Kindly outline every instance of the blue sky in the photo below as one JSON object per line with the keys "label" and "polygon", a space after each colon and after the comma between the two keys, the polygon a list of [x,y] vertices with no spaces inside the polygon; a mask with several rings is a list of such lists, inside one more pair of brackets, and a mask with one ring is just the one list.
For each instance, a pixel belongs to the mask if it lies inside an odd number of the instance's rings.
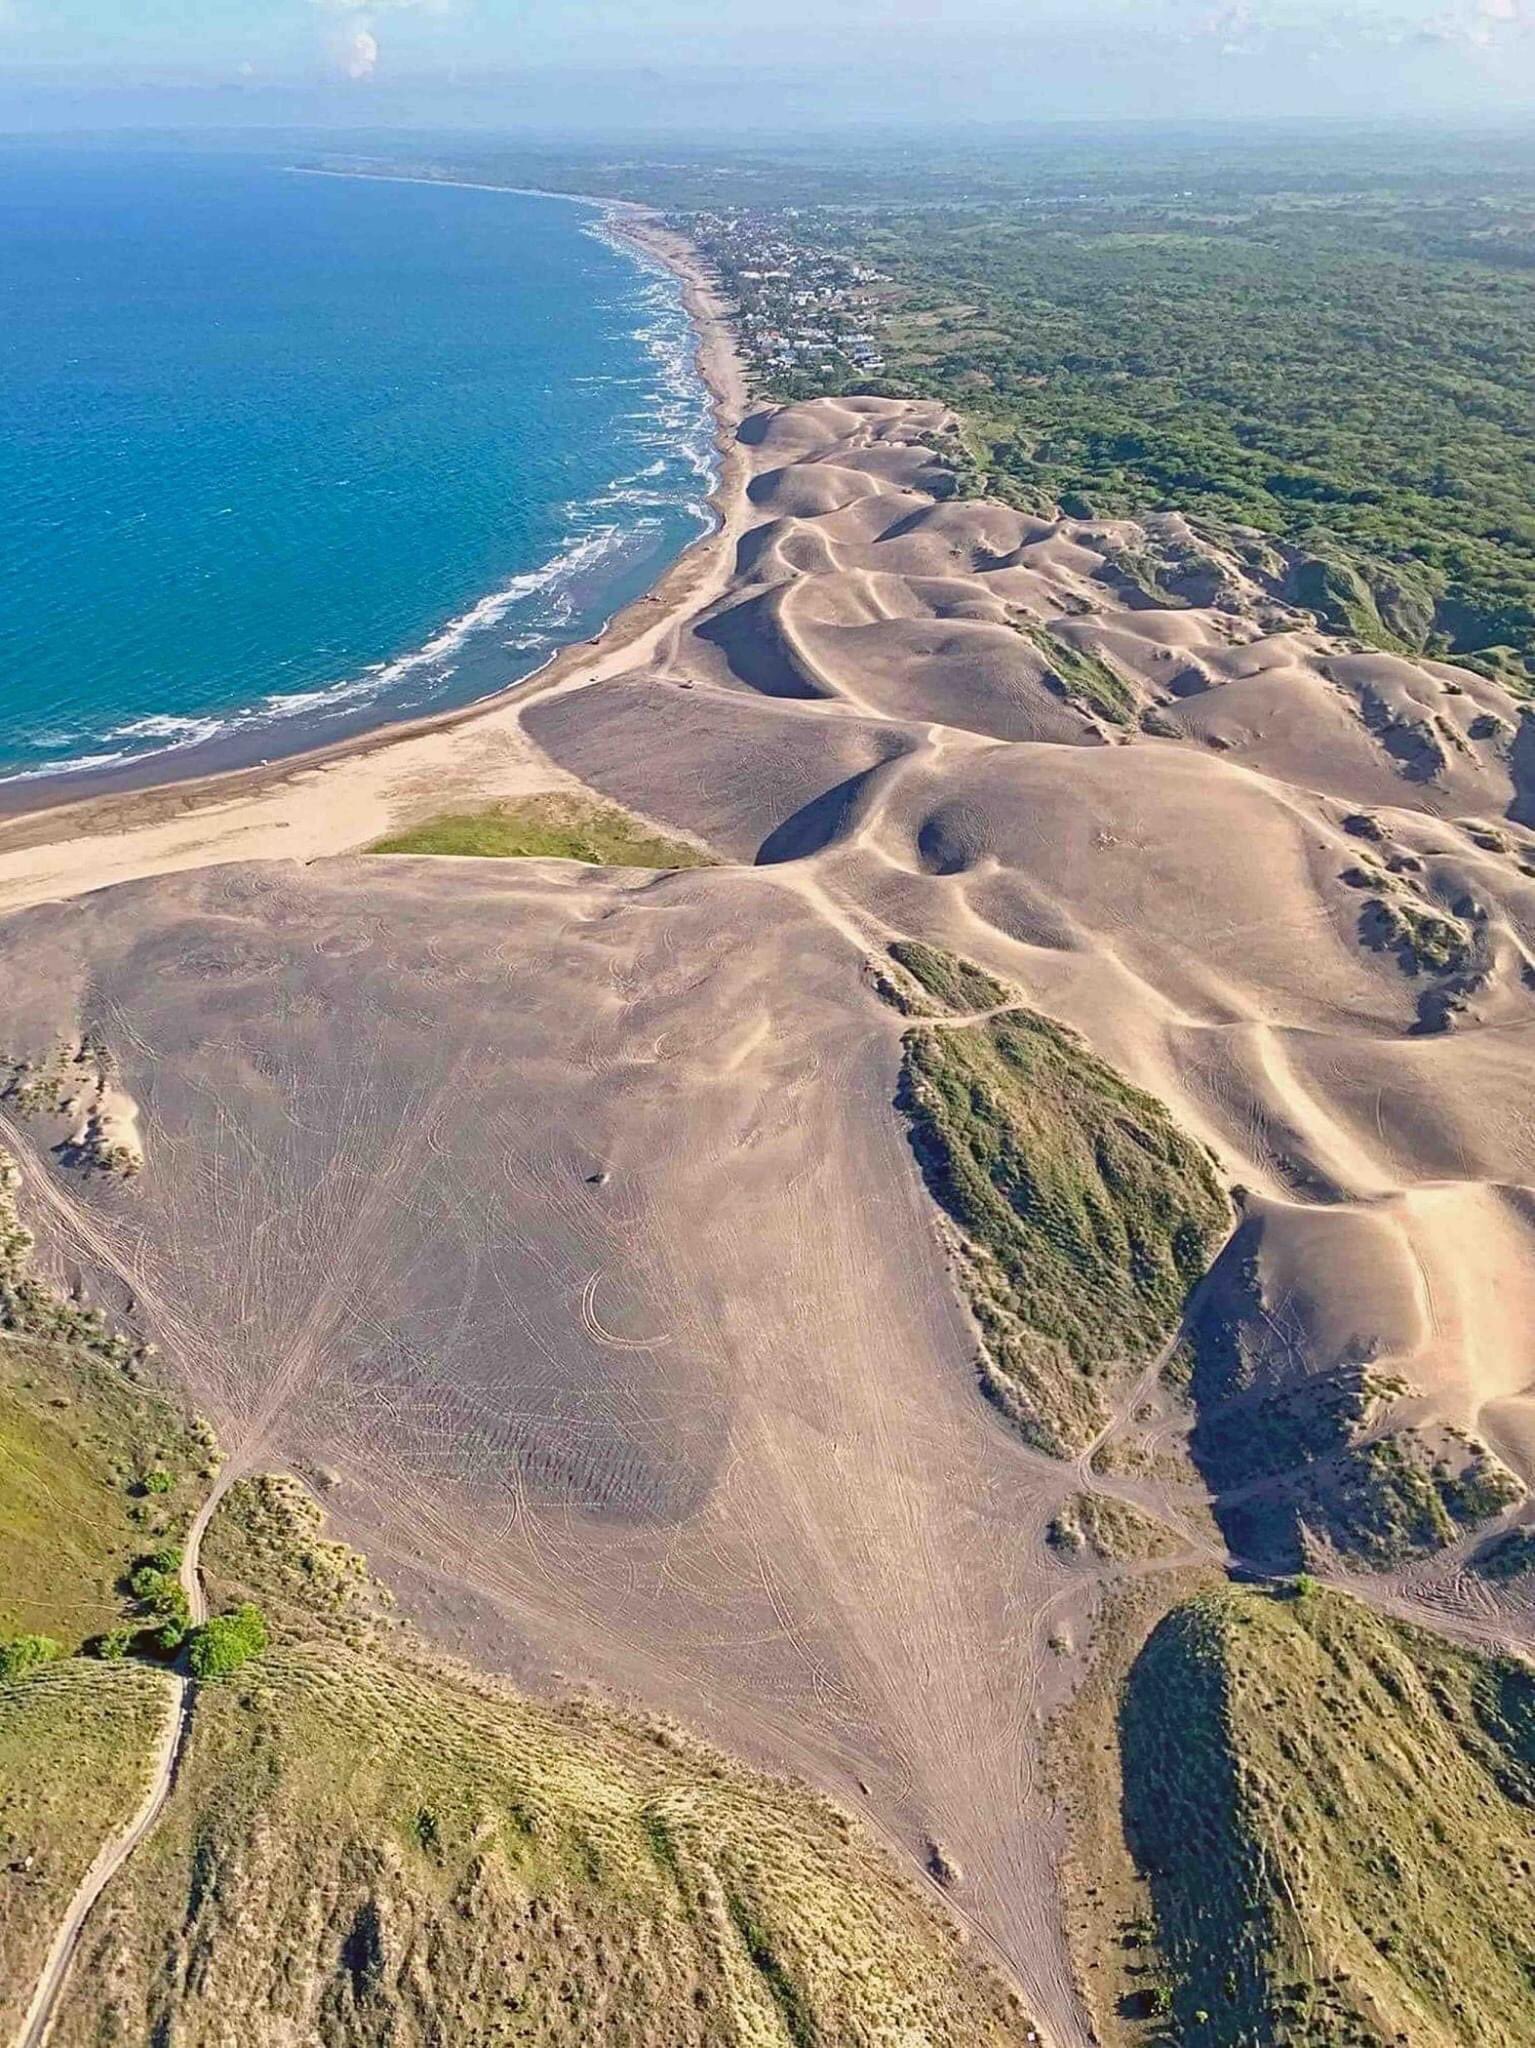
{"label": "blue sky", "polygon": [[18,106],[45,123],[50,104],[207,107],[221,114],[363,121],[399,118],[537,120],[549,125],[676,123],[694,106],[719,125],[738,117],[745,80],[759,123],[847,120],[1328,113],[1473,114],[1535,105],[1535,0],[893,0],[0,0],[0,125],[14,125]]}

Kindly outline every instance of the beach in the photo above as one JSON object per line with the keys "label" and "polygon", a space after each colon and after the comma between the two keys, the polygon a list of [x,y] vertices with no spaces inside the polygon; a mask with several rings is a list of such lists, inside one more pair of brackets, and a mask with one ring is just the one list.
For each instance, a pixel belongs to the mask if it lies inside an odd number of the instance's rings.
{"label": "beach", "polygon": [[520,730],[519,709],[530,695],[613,674],[646,657],[678,621],[724,582],[742,509],[743,474],[734,432],[747,405],[744,378],[716,287],[685,240],[642,209],[601,203],[609,229],[676,277],[697,336],[697,367],[714,407],[721,472],[710,501],[717,525],[681,555],[652,591],[617,613],[597,640],[566,647],[532,676],[475,705],[373,730],[322,748],[220,772],[217,746],[197,751],[214,759],[200,774],[184,754],[162,753],[103,777],[71,776],[66,797],[57,781],[17,782],[0,791],[0,909],[220,860],[278,858],[309,860],[366,845],[392,827],[437,810],[571,786],[571,779],[542,758]]}

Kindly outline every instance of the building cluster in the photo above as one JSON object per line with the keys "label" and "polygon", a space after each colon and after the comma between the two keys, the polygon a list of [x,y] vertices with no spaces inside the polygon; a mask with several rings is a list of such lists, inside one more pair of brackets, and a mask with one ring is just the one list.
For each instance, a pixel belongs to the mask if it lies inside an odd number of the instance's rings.
{"label": "building cluster", "polygon": [[796,373],[811,377],[873,378],[884,372],[885,360],[878,336],[888,281],[878,272],[817,246],[798,229],[795,209],[776,211],[701,212],[687,217],[685,231],[708,259],[735,306],[735,326],[741,348],[758,375],[769,384]]}

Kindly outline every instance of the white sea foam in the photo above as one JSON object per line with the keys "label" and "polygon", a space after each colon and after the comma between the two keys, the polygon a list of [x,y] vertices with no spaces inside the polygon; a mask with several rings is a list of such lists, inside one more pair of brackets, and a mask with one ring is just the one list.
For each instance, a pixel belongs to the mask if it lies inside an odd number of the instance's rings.
{"label": "white sea foam", "polygon": [[[682,466],[711,491],[717,482],[713,421],[697,371],[695,334],[668,269],[620,235],[611,233],[605,216],[584,229],[635,263],[645,279],[632,301],[642,316],[624,335],[644,347],[649,369],[633,377],[576,379],[634,390],[642,403],[621,417],[624,424],[647,429],[632,436],[636,448],[656,451],[653,459],[584,502],[566,508],[567,532],[558,550],[541,566],[514,577],[451,620],[417,649],[391,661],[368,664],[348,679],[326,687],[271,693],[246,708],[218,716],[146,715],[107,731],[101,739],[130,745],[12,771],[0,780],[17,782],[115,767],[178,751],[257,726],[310,713],[351,709],[388,695],[418,675],[441,684],[455,673],[454,659],[470,643],[493,630],[527,599],[541,599],[536,623],[521,623],[499,643],[504,651],[521,656],[550,652],[576,620],[576,582],[639,538],[661,529],[661,520],[636,514],[675,510],[706,527],[710,509],[697,495],[682,502],[663,488],[645,489]],[[84,734],[52,735],[46,743],[64,745]]]}
{"label": "white sea foam", "polygon": [[0,785],[13,782],[26,782],[44,778],[78,773],[117,765],[136,758],[130,751],[77,756],[65,761],[12,771],[0,778]]}
{"label": "white sea foam", "polygon": [[224,721],[217,717],[197,717],[156,714],[143,717],[110,729],[103,736],[106,740],[147,739],[164,741],[166,746],[154,751],[163,751],[196,743],[216,735],[223,727]]}

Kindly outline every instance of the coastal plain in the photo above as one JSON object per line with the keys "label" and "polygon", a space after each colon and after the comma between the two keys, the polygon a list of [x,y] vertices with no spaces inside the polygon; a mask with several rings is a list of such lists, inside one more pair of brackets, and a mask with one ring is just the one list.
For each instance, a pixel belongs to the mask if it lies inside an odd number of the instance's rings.
{"label": "coastal plain", "polygon": [[[1066,1824],[1044,1749],[1105,1593],[1165,1573],[1310,1570],[1488,1650],[1530,1644],[1529,1586],[1477,1572],[1480,1551],[1525,1524],[1535,1467],[1535,1392],[1524,1335],[1535,1307],[1535,754],[1522,713],[1498,683],[1339,642],[1177,521],[1053,521],[953,495],[950,418],[939,404],[849,397],[746,412],[729,462],[720,529],[613,637],[478,715],[264,778],[0,827],[7,1056],[44,1062],[59,1044],[101,1046],[143,1162],[130,1178],[82,1164],[57,1120],[0,1105],[46,1265],[142,1331],[230,1453],[219,1484],[278,1468],[299,1474],[433,1639],[542,1691],[584,1688],[672,1715],[738,1755],[804,1776],[855,1810],[1014,1982],[1059,2048],[1099,2037],[1060,1899]],[[902,1087],[912,1033],[976,1032],[1012,1006],[1050,1020],[1135,1092],[1116,1129],[1160,1103],[1215,1188],[1200,1215],[1209,1268],[1182,1316],[1088,1360],[1096,1412],[1052,1447],[989,1386],[964,1220],[914,1154]],[[583,790],[717,860],[679,871],[370,852],[370,844],[457,809]],[[916,942],[974,965],[1001,1000],[946,1007],[890,975],[891,947]],[[1144,1529],[1127,1555],[1050,1538],[1084,1524]]]}

